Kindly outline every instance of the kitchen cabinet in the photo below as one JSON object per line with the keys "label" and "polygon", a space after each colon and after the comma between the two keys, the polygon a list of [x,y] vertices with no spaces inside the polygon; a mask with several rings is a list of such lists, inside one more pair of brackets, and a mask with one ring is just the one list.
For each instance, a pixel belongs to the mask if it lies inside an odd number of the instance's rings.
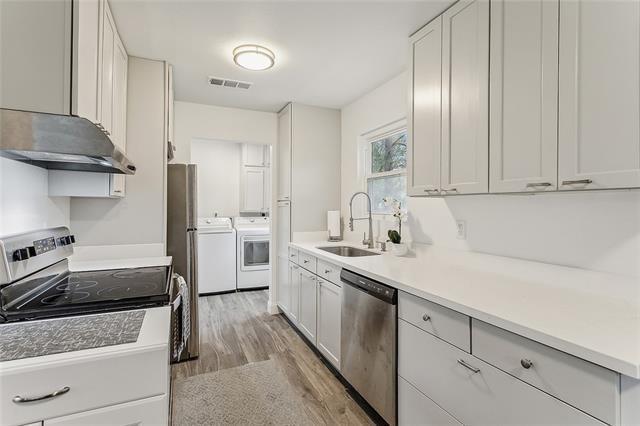
{"label": "kitchen cabinet", "polygon": [[100,84],[99,88],[98,121],[101,125],[107,134],[113,133],[114,85],[114,55],[116,51],[116,28],[108,5],[105,1],[102,19],[100,38],[100,57],[99,78]]}
{"label": "kitchen cabinet", "polygon": [[299,329],[315,347],[317,343],[317,277],[313,274],[309,272],[301,270],[300,274],[299,291]]}
{"label": "kitchen cabinet", "polygon": [[617,2],[563,1],[560,3],[559,88],[559,160],[558,177],[560,190],[571,190],[640,187],[640,79],[640,3],[636,1]]}
{"label": "kitchen cabinet", "polygon": [[443,24],[443,62],[442,67],[443,79],[442,120],[441,191],[445,194],[463,194],[488,192],[488,99],[489,39],[489,2],[485,0],[461,0],[442,14]]}
{"label": "kitchen cabinet", "polygon": [[288,104],[278,115],[278,173],[277,200],[291,200],[291,156],[292,134],[292,105]]}
{"label": "kitchen cabinet", "polygon": [[113,198],[120,198],[124,196],[125,190],[125,175],[119,174],[111,174],[88,172],[84,172],[57,170],[48,170],[48,195],[54,197],[62,196],[69,197]]}
{"label": "kitchen cabinet", "polygon": [[112,140],[124,153],[126,150],[126,132],[127,110],[127,83],[128,55],[120,39],[116,35],[115,39],[115,48],[113,58],[113,125]]}
{"label": "kitchen cabinet", "polygon": [[278,287],[277,300],[280,308],[286,315],[290,310],[290,302],[291,298],[290,285],[291,276],[289,260],[285,257],[277,256],[277,279]]}
{"label": "kitchen cabinet", "polygon": [[409,57],[413,58],[410,69],[409,110],[408,123],[407,194],[412,195],[425,195],[438,194],[440,189],[440,179],[442,108],[441,100],[442,94],[442,17],[438,17],[411,37]]}
{"label": "kitchen cabinet", "polygon": [[243,144],[242,146],[243,166],[267,167],[269,164],[268,146],[264,145],[256,144]]}
{"label": "kitchen cabinet", "polygon": [[44,426],[74,426],[97,425],[155,425],[166,424],[168,420],[168,407],[167,394],[153,397],[117,405],[79,413],[44,421]]}
{"label": "kitchen cabinet", "polygon": [[268,170],[262,167],[245,166],[241,168],[241,200],[242,204],[241,209],[242,212],[260,212],[267,211],[268,207],[265,190],[266,186],[266,171]]}
{"label": "kitchen cabinet", "polygon": [[398,424],[402,426],[424,425],[455,426],[462,426],[459,422],[430,399],[419,391],[411,384],[401,377],[398,377]]}
{"label": "kitchen cabinet", "polygon": [[557,187],[557,151],[558,41],[558,1],[534,0],[516,2],[501,0],[493,0],[491,4],[490,118],[490,190],[494,193],[504,192],[555,191]]}
{"label": "kitchen cabinet", "polygon": [[317,315],[317,348],[331,363],[335,367],[340,370],[340,351],[341,329],[341,287],[322,278],[318,278]]}
{"label": "kitchen cabinet", "polygon": [[298,324],[299,320],[300,292],[301,271],[299,266],[291,261],[289,264],[290,268],[289,281],[290,303],[290,309],[289,311],[290,319],[294,324]]}

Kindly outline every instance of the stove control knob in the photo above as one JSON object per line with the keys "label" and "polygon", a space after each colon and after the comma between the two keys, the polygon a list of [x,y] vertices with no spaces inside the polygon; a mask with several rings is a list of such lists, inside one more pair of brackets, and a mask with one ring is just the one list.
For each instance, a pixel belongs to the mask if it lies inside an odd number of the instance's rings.
{"label": "stove control knob", "polygon": [[71,235],[69,236],[70,240],[71,243],[75,243],[76,242],[75,240],[75,236],[73,235]]}
{"label": "stove control knob", "polygon": [[65,237],[60,237],[58,240],[58,246],[66,246],[68,244]]}
{"label": "stove control knob", "polygon": [[27,248],[20,248],[22,249],[18,249],[13,252],[13,260],[16,261],[21,261],[25,260],[29,258],[29,253]]}
{"label": "stove control knob", "polygon": [[70,236],[66,236],[64,237],[65,245],[69,245],[71,244],[71,240]]}
{"label": "stove control knob", "polygon": [[34,246],[30,246],[26,248],[28,253],[29,257],[32,257],[37,256],[36,250]]}

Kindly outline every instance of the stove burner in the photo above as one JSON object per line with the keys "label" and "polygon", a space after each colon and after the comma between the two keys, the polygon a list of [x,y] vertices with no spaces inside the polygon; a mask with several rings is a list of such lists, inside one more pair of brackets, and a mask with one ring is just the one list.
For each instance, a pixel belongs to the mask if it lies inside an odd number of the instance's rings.
{"label": "stove burner", "polygon": [[79,281],[75,282],[69,282],[57,285],[55,289],[62,291],[70,291],[74,292],[78,290],[82,290],[96,286],[99,283],[96,281]]}
{"label": "stove burner", "polygon": [[99,290],[97,293],[98,296],[115,300],[146,292],[157,287],[154,283],[144,282],[138,282],[131,285],[123,285],[115,286]]}
{"label": "stove burner", "polygon": [[128,269],[126,270],[117,271],[111,275],[115,278],[128,279],[139,277],[138,276],[146,273],[146,272],[142,270]]}
{"label": "stove burner", "polygon": [[91,293],[82,291],[76,291],[71,293],[59,294],[48,296],[41,299],[41,303],[47,305],[61,305],[73,303],[80,301],[89,297]]}

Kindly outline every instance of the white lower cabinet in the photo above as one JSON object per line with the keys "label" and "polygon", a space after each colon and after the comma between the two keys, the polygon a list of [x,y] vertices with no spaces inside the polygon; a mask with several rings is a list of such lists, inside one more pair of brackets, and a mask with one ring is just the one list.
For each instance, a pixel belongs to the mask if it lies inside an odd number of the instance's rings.
{"label": "white lower cabinet", "polygon": [[291,261],[289,264],[290,271],[289,276],[290,304],[289,317],[291,321],[295,324],[297,324],[299,320],[299,312],[300,290],[300,267]]}
{"label": "white lower cabinet", "polygon": [[462,425],[458,421],[440,407],[434,402],[419,391],[411,384],[401,377],[398,377],[398,424],[402,426],[431,425],[435,426]]}
{"label": "white lower cabinet", "polygon": [[121,198],[125,196],[125,187],[126,175],[122,174],[114,174],[58,170],[48,170],[48,196],[55,196],[83,197],[96,198]]}
{"label": "white lower cabinet", "polygon": [[277,268],[276,272],[277,278],[277,303],[281,310],[286,314],[290,311],[290,282],[289,263],[287,257],[278,256],[277,261]]}
{"label": "white lower cabinet", "polygon": [[317,345],[317,277],[313,274],[304,270],[300,275],[299,292],[300,290],[299,317],[299,330],[315,345]]}
{"label": "white lower cabinet", "polygon": [[[518,425],[522,424],[549,425],[569,424],[574,425],[603,425],[600,421],[480,360],[473,356],[433,336],[402,320],[398,322],[398,374],[413,384],[416,388],[465,425]],[[400,406],[404,405],[407,401],[401,401]]]}
{"label": "white lower cabinet", "polygon": [[340,369],[340,350],[341,328],[341,287],[321,278],[318,278],[317,324],[317,348],[336,368]]}
{"label": "white lower cabinet", "polygon": [[44,421],[44,426],[83,426],[90,425],[94,426],[131,425],[141,426],[152,425],[166,425],[168,422],[168,407],[167,394],[159,396],[102,408]]}

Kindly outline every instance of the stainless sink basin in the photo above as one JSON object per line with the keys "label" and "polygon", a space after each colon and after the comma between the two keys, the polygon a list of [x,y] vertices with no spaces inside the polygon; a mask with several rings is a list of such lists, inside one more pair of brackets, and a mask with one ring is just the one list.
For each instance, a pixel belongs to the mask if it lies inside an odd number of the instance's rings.
{"label": "stainless sink basin", "polygon": [[372,256],[379,255],[379,253],[374,252],[354,247],[348,246],[329,246],[325,247],[316,247],[319,249],[339,256],[348,257],[353,257]]}

